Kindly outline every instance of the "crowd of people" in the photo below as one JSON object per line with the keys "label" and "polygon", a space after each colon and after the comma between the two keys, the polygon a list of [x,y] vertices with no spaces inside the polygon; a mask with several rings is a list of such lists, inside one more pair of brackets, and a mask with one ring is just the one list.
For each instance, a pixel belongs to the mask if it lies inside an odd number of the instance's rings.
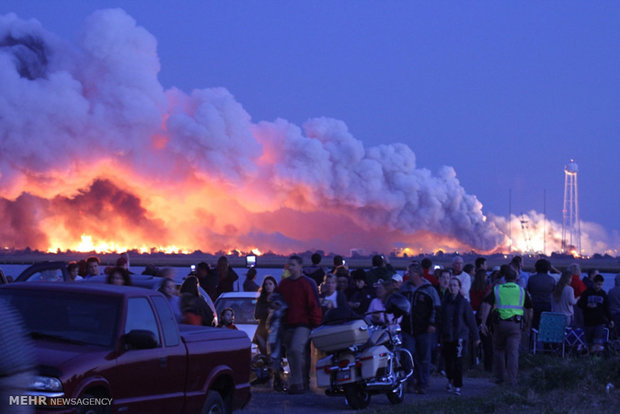
{"label": "crowd of people", "polygon": [[[618,337],[620,325],[620,273],[615,279],[615,286],[607,293],[602,289],[604,278],[597,270],[591,270],[585,276],[576,262],[560,272],[546,259],[538,260],[531,275],[524,271],[521,256],[516,256],[508,263],[488,270],[486,258],[480,257],[471,264],[456,256],[448,267],[433,266],[430,258],[411,261],[403,275],[399,274],[384,256],[374,255],[371,269],[348,269],[342,256],[335,256],[331,268],[321,266],[322,256],[317,253],[311,256],[311,264],[304,267],[302,257],[292,256],[288,259],[279,282],[272,276],[265,276],[260,285],[256,284],[257,272],[252,266],[247,272],[242,290],[257,293],[255,314],[258,326],[253,339],[262,355],[271,356],[274,389],[298,395],[309,389],[311,345],[309,339],[311,331],[330,318],[342,319],[365,318],[369,324],[400,324],[403,344],[414,356],[415,374],[407,383],[407,392],[427,393],[430,375],[434,370],[447,378],[446,390],[460,396],[463,385],[463,366],[468,361],[480,361],[485,370],[493,372],[497,383],[517,384],[518,354],[529,351],[529,328],[538,329],[542,312],[556,312],[565,315],[567,326],[583,329],[590,352],[600,352],[603,348],[607,328]],[[168,300],[179,323],[209,326],[215,325],[214,309],[201,294],[201,287],[213,303],[220,294],[233,291],[239,277],[223,255],[213,268],[205,262],[198,263],[178,289],[172,269],[145,269],[145,274],[161,276],[160,291]],[[128,256],[123,253],[113,266],[102,269],[100,260],[95,256],[67,265],[71,281],[105,275],[106,283],[118,285],[133,285]],[[411,303],[411,313],[396,319],[385,311],[385,305],[391,295],[401,295]],[[234,309],[225,308],[218,317],[218,327],[236,330]],[[289,385],[285,388],[280,377],[280,361],[285,352],[290,366]]]}
{"label": "crowd of people", "polygon": [[[404,275],[399,275],[383,256],[374,256],[370,270],[348,270],[341,256],[336,256],[331,270],[321,266],[321,255],[314,254],[311,265],[303,267],[299,255],[289,258],[279,286],[273,277],[266,277],[261,287],[255,315],[260,324],[254,339],[262,353],[269,353],[272,301],[286,304],[283,323],[278,328],[290,364],[291,374],[288,392],[293,394],[302,393],[309,389],[310,331],[331,317],[363,317],[370,323],[400,323],[404,346],[413,354],[416,368],[415,374],[407,385],[407,392],[427,393],[430,374],[434,369],[447,377],[447,391],[461,396],[463,381],[463,368],[466,358],[480,362],[486,370],[493,372],[497,383],[517,384],[518,355],[529,350],[529,328],[538,328],[541,313],[553,311],[565,314],[567,326],[583,328],[591,353],[602,350],[605,328],[614,329],[620,318],[620,274],[615,279],[616,286],[608,294],[602,289],[603,277],[595,270],[582,277],[578,264],[571,265],[563,273],[556,269],[544,258],[535,263],[536,272],[531,275],[524,271],[521,256],[516,256],[510,262],[489,270],[485,257],[477,258],[474,263],[466,264],[461,256],[456,256],[449,267],[432,266],[432,261],[428,258],[410,263]],[[403,295],[411,304],[411,313],[396,320],[385,312],[385,302],[394,294]],[[273,387],[280,389],[277,377]]]}

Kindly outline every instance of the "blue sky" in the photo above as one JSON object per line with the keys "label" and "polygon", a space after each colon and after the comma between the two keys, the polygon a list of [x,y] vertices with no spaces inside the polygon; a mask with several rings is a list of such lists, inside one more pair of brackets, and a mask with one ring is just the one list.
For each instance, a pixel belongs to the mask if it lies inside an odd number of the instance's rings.
{"label": "blue sky", "polygon": [[21,18],[37,18],[45,28],[64,38],[75,37],[84,18],[98,8],[121,7],[157,38],[161,69],[159,80],[165,88],[174,86],[185,91],[216,86],[227,87],[255,122],[280,118],[299,124],[312,117],[326,116],[343,120],[353,135],[368,145],[402,142],[408,144],[417,156],[417,166],[434,172],[444,165],[453,166],[462,185],[482,202],[485,212],[506,216],[509,208],[508,195],[512,191],[512,213],[543,210],[543,194],[546,190],[546,215],[561,223],[563,166],[574,156],[579,166],[580,213],[583,220],[602,224],[609,232],[620,230],[620,192],[617,188],[620,166],[617,158],[620,151],[620,1],[581,2],[571,1],[526,2],[276,1],[24,1],[2,0],[0,13],[14,12]]}

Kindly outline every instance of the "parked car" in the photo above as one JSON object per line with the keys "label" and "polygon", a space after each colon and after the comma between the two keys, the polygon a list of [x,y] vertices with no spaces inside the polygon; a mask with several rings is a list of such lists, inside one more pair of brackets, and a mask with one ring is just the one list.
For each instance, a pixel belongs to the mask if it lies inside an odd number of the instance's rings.
{"label": "parked car", "polygon": [[[115,412],[132,413],[187,413],[228,412],[245,406],[250,398],[249,374],[250,364],[250,341],[244,333],[232,330],[177,324],[167,301],[161,293],[137,287],[116,286],[93,283],[14,283],[0,286],[0,300],[9,304],[21,314],[26,328],[34,342],[38,374],[28,394],[51,397],[82,398],[89,397],[112,398],[112,406],[97,406],[79,407],[78,412],[101,413]],[[54,409],[55,414],[75,412],[76,407]]]}
{"label": "parked car", "polygon": [[[224,292],[215,300],[215,307],[218,317],[224,308],[232,308],[235,316],[234,323],[238,329],[246,333],[251,341],[254,337],[255,332],[258,326],[258,321],[254,317],[254,313],[259,292]],[[252,356],[259,352],[256,344],[252,343]]]}

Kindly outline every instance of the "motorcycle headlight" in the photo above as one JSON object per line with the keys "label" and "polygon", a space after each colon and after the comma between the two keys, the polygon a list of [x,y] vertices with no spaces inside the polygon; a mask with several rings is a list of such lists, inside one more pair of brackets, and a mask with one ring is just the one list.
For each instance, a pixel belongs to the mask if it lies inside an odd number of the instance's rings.
{"label": "motorcycle headlight", "polygon": [[63,388],[61,381],[59,379],[52,377],[36,376],[30,384],[30,389],[38,391],[45,391],[62,392]]}

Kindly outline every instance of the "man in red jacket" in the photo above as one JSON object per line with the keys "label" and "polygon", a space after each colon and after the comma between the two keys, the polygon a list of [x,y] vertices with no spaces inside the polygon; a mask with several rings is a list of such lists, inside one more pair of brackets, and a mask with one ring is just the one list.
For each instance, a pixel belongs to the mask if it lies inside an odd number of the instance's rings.
{"label": "man in red jacket", "polygon": [[298,256],[291,256],[288,261],[289,277],[281,281],[277,289],[288,306],[285,325],[284,341],[291,373],[290,385],[288,390],[289,394],[300,394],[305,391],[303,378],[306,370],[307,357],[306,353],[311,329],[319,325],[322,319],[322,313],[319,303],[316,286],[312,280],[302,275],[302,259]]}

